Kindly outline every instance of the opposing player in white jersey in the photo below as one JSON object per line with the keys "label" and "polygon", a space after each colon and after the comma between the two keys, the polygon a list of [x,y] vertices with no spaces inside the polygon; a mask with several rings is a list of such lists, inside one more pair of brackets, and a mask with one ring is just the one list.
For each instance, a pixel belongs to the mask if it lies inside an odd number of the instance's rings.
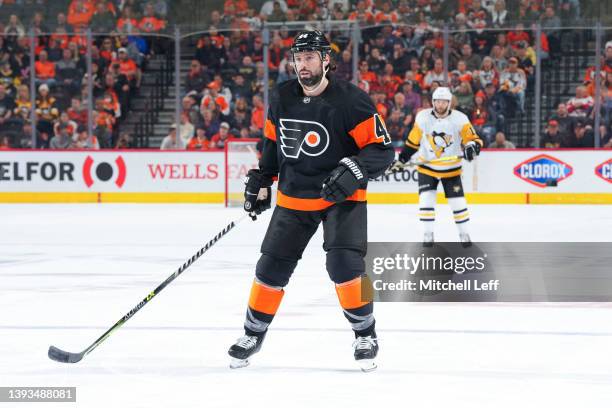
{"label": "opposing player in white jersey", "polygon": [[476,133],[467,116],[459,111],[451,109],[453,95],[447,87],[437,87],[432,96],[433,108],[422,110],[417,114],[414,125],[398,158],[389,169],[393,172],[402,171],[405,167],[412,164],[411,159],[416,154],[414,161],[417,165],[419,192],[419,216],[424,225],[424,246],[433,246],[434,239],[433,235],[434,229],[437,184],[441,181],[446,197],[453,211],[455,222],[458,228],[460,240],[464,246],[470,246],[471,242],[467,227],[469,217],[461,179],[462,165],[461,155],[470,162],[479,154],[483,143]]}

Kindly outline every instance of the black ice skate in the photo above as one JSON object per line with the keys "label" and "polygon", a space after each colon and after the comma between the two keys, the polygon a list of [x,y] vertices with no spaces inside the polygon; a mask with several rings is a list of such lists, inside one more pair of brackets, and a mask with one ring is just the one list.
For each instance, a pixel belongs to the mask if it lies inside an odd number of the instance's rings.
{"label": "black ice skate", "polygon": [[238,339],[236,343],[229,348],[228,353],[232,358],[230,364],[230,368],[234,369],[248,366],[250,362],[249,358],[260,350],[262,344],[265,337],[265,332],[260,335],[255,336],[245,335]]}
{"label": "black ice skate", "polygon": [[378,346],[377,338],[370,336],[364,337],[360,336],[356,338],[353,344],[354,352],[354,358],[359,365],[362,371],[366,372],[371,371],[377,368],[375,361],[379,347]]}
{"label": "black ice skate", "polygon": [[472,243],[469,234],[465,233],[461,233],[460,236],[461,245],[465,248],[471,247],[472,245]]}
{"label": "black ice skate", "polygon": [[423,247],[433,247],[434,243],[434,236],[433,232],[428,232],[424,233],[423,243]]}

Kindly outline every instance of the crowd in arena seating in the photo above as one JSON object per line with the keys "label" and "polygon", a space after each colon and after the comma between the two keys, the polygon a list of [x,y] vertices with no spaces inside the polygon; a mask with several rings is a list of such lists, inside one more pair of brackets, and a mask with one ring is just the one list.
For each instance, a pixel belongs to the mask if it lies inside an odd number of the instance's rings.
{"label": "crowd in arena seating", "polygon": [[[0,148],[32,147],[33,112],[35,119],[36,147],[60,149],[129,147],[132,143],[130,136],[120,131],[121,123],[125,120],[133,98],[138,92],[143,71],[155,40],[138,34],[158,32],[166,27],[167,1],[55,0],[4,0],[0,5],[0,16],[7,16],[0,23],[0,135]],[[87,58],[87,27],[93,32],[91,45],[92,133],[89,134]],[[33,46],[36,59],[32,73],[29,56]],[[29,92],[33,74],[35,100],[34,105]],[[30,29],[34,34],[34,45],[31,40]],[[58,8],[57,14],[49,13]],[[29,16],[23,22],[21,16]]]}
{"label": "crowd in arena seating", "polygon": [[[358,85],[371,96],[396,144],[400,145],[410,129],[417,111],[430,105],[430,93],[441,84],[450,86],[456,97],[456,108],[466,113],[489,146],[512,147],[505,135],[509,121],[524,115],[526,94],[533,91],[535,79],[535,22],[539,22],[543,29],[540,39],[543,63],[558,60],[561,50],[562,28],[580,13],[580,2],[576,0],[549,2],[534,0],[511,1],[498,0],[447,1],[443,0],[391,1],[344,0],[316,1],[266,0],[258,10],[244,0],[226,0],[222,10],[211,13],[212,33],[201,36],[185,86],[182,121],[188,123],[188,128],[203,132],[208,143],[201,142],[195,145],[202,149],[222,147],[224,142],[212,142],[222,123],[229,125],[233,137],[260,137],[263,124],[263,112],[258,108],[264,86],[294,78],[291,56],[288,51],[295,31],[291,31],[292,21],[356,20],[376,27],[362,29],[362,41],[359,46]],[[585,86],[577,88],[577,97],[567,102],[571,123],[556,143],[548,141],[542,147],[586,147],[594,145],[592,131],[594,86],[585,80]],[[353,81],[352,43],[348,32],[333,29],[327,31],[335,51],[336,77]],[[270,84],[263,84],[262,34],[247,29],[259,26],[262,21],[287,23],[271,31],[269,60]],[[612,83],[602,76],[602,135],[610,134],[610,112]],[[448,79],[444,73],[442,25],[449,24],[450,49]],[[612,54],[607,50],[601,67],[604,76],[612,66]],[[191,132],[184,132],[181,125],[182,146],[188,146]],[[226,28],[245,29],[241,32],[223,32]],[[608,137],[602,140],[602,145],[611,143]],[[583,133],[586,128],[587,137],[578,136]]]}
{"label": "crowd in arena seating", "polygon": [[[202,27],[210,30],[194,41],[195,53],[182,84],[181,122],[171,128],[161,148],[196,149],[203,150],[223,147],[229,137],[261,137],[264,123],[263,89],[295,77],[289,47],[298,29],[292,22],[309,21],[306,28],[322,28],[332,41],[337,77],[355,81],[366,92],[370,94],[396,145],[400,145],[411,128],[417,111],[430,106],[430,93],[440,85],[450,86],[456,98],[456,109],[466,112],[489,147],[510,148],[515,145],[506,136],[510,121],[524,118],[526,97],[534,92],[537,39],[542,46],[542,65],[552,66],[560,57],[568,26],[580,15],[583,2],[574,0],[225,0],[222,9],[212,11]],[[158,32],[168,26],[166,1],[114,0],[72,0],[65,11],[51,18],[38,12],[24,25],[15,14],[4,19],[0,46],[0,131],[19,123],[21,146],[27,146],[30,125],[29,70],[27,27],[53,34],[36,43],[37,126],[39,146],[50,147],[52,138],[66,133],[77,147],[79,126],[87,123],[86,103],[88,91],[83,87],[86,45],[84,27],[97,31],[111,30],[119,35],[96,36],[92,49],[94,72],[94,135],[100,147],[129,146],[129,138],[116,130],[130,108],[130,100],[138,89],[152,46],[139,32]],[[557,111],[546,120],[541,147],[593,147],[595,71],[591,66],[574,97],[559,104]],[[601,64],[601,146],[612,146],[612,42],[607,42]],[[357,78],[353,78],[353,45],[350,32],[328,24],[329,20],[359,21],[362,25]],[[261,26],[263,22],[280,23],[271,30],[268,64],[269,80],[266,84]],[[441,28],[446,24],[449,29],[449,66],[446,74],[443,61],[444,37]],[[536,40],[534,28],[537,21],[544,30]]]}

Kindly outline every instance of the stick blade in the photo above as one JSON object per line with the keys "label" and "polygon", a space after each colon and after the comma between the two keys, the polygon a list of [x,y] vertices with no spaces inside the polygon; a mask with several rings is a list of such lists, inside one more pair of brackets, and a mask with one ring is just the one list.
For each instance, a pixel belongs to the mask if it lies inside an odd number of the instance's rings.
{"label": "stick blade", "polygon": [[48,357],[52,360],[63,363],[76,363],[80,361],[83,357],[83,353],[73,353],[64,351],[54,346],[50,346],[48,353]]}

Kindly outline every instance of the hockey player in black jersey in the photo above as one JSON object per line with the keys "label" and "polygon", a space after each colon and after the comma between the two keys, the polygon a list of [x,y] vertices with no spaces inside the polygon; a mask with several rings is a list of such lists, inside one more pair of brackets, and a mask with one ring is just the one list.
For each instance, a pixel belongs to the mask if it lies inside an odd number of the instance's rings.
{"label": "hockey player in black jersey", "polygon": [[368,179],[381,175],[393,161],[394,153],[388,133],[369,96],[354,85],[330,75],[332,64],[330,43],[320,31],[306,31],[297,35],[291,47],[297,78],[281,83],[271,92],[270,105],[264,131],[263,153],[257,169],[249,171],[246,183],[244,209],[254,217],[270,207],[270,187],[278,176],[277,203],[261,247],[261,252],[250,294],[244,326],[245,335],[229,348],[232,369],[248,365],[250,356],[259,350],[284,294],[284,290],[306,246],[320,224],[323,224],[327,271],[335,286],[340,305],[355,334],[354,356],[364,371],[374,369],[378,348],[372,302],[361,299],[361,281],[365,271],[364,257],[367,247],[367,221],[366,190]]}

